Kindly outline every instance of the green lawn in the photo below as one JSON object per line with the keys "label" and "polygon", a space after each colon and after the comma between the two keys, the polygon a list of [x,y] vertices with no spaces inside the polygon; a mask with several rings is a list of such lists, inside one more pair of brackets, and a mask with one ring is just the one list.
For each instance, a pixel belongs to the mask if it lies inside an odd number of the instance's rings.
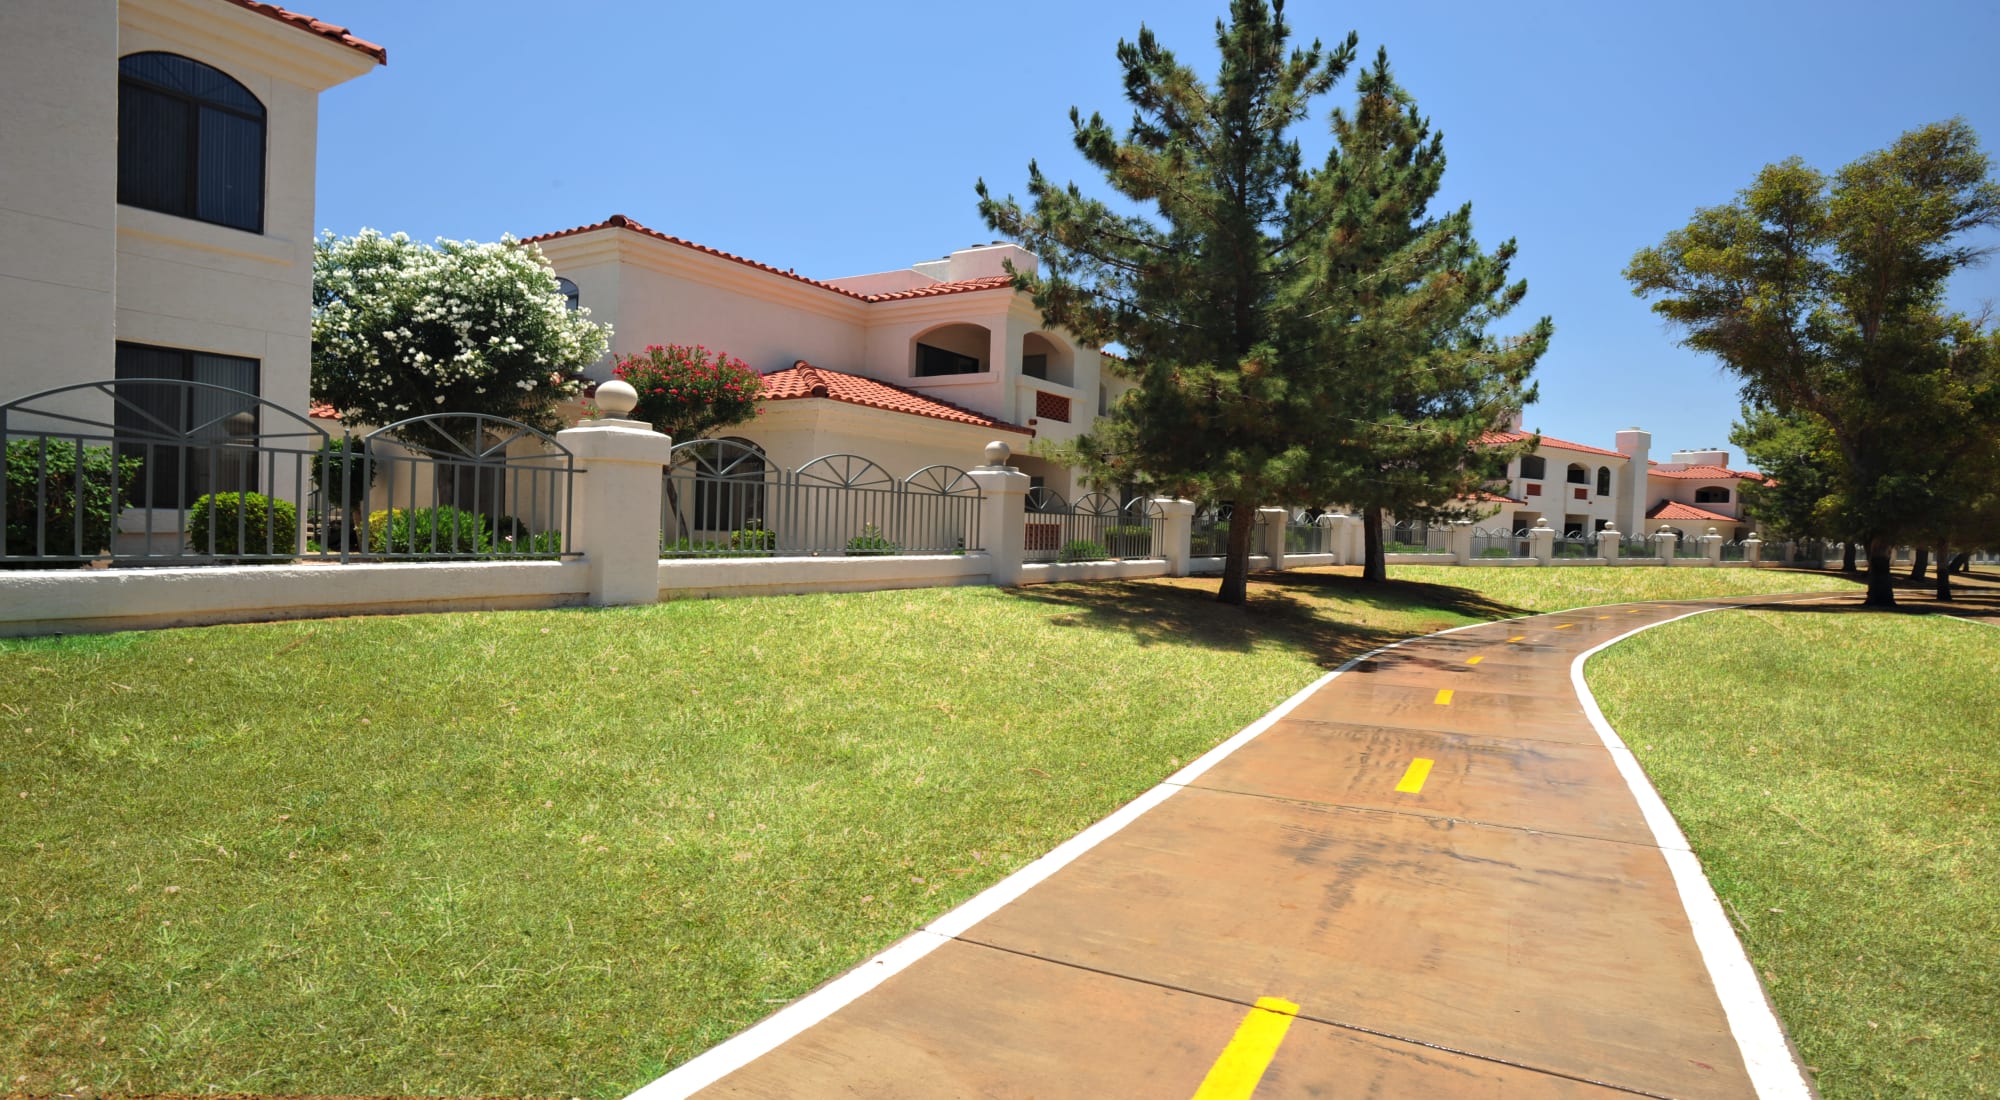
{"label": "green lawn", "polygon": [[1827,1098],[2000,1096],[2000,763],[2000,629],[1933,616],[1842,613],[1801,609],[1708,614],[1647,632],[1592,659],[1586,673],[1608,719],[1635,751],[1698,851],[1799,1049]]}
{"label": "green lawn", "polygon": [[1215,606],[1210,580],[679,602],[649,608],[369,618],[0,643],[0,1002],[0,1090],[614,1096],[628,1091],[896,939],[1103,816],[1345,658],[1398,637],[1501,616],[1623,599],[1848,586],[1836,577],[1744,571],[1394,568],[1399,583],[1377,590],[1336,569],[1256,583],[1249,611]]}

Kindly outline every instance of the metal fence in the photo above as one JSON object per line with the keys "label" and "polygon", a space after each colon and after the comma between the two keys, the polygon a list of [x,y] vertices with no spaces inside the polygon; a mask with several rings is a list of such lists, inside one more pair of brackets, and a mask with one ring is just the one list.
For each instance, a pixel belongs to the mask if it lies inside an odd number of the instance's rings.
{"label": "metal fence", "polygon": [[1025,509],[1024,561],[1037,563],[1158,558],[1164,554],[1164,512],[1148,498],[1135,498],[1122,506],[1106,494],[1091,492],[1071,503],[1053,490],[1038,486],[1028,492]]}
{"label": "metal fence", "polygon": [[1321,513],[1312,509],[1295,509],[1290,512],[1285,530],[1285,551],[1287,555],[1323,554],[1332,553],[1332,531],[1330,527],[1319,523]]}
{"label": "metal fence", "polygon": [[574,458],[550,436],[518,422],[480,415],[438,414],[402,421],[362,436],[334,435],[302,415],[254,394],[208,383],[170,379],[134,378],[76,384],[34,394],[0,406],[0,434],[6,454],[0,501],[6,527],[0,565],[39,566],[92,562],[147,565],[311,561],[479,559],[526,553],[552,557],[565,553]]}
{"label": "metal fence", "polygon": [[1552,556],[1557,559],[1589,559],[1598,557],[1597,541],[1594,535],[1579,532],[1554,538],[1552,545]]}
{"label": "metal fence", "polygon": [[1470,554],[1475,559],[1532,558],[1532,550],[1527,527],[1511,530],[1504,527],[1488,529],[1475,527],[1471,533]]}
{"label": "metal fence", "polygon": [[1227,505],[1200,505],[1191,521],[1190,552],[1191,557],[1223,557],[1227,554],[1228,531],[1231,508]]}
{"label": "metal fence", "polygon": [[1746,540],[1729,540],[1722,543],[1721,560],[1725,562],[1742,562],[1748,560]]}
{"label": "metal fence", "polygon": [[823,455],[792,472],[775,468],[756,445],[733,439],[703,439],[675,445],[661,485],[660,550],[662,558],[947,554],[982,548],[979,530],[981,491],[965,470],[936,464],[899,480],[865,458],[850,454]]}
{"label": "metal fence", "polygon": [[1682,532],[1674,543],[1672,556],[1677,559],[1691,559],[1702,558],[1707,556],[1699,535]]}
{"label": "metal fence", "polygon": [[1384,524],[1381,529],[1384,553],[1449,553],[1449,548],[1445,544],[1446,528],[1436,527],[1421,521],[1399,521],[1394,523]]}

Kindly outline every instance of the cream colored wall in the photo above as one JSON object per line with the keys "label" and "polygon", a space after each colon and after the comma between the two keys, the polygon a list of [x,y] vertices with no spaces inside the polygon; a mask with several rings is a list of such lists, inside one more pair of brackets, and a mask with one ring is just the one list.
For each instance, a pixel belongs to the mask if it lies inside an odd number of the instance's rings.
{"label": "cream colored wall", "polygon": [[[232,5],[186,0],[123,0],[116,56],[152,50],[176,53],[218,68],[247,87],[267,108],[264,231],[259,234],[137,208],[118,207],[117,339],[248,357],[260,360],[260,396],[304,412],[309,387],[311,270],[318,92],[374,69],[372,57]],[[111,374],[108,347],[101,375]]]}
{"label": "cream colored wall", "polygon": [[[1585,533],[1593,531],[1598,520],[1618,524],[1621,531],[1626,530],[1621,519],[1627,502],[1620,490],[1628,460],[1622,457],[1588,454],[1556,448],[1537,448],[1533,453],[1543,458],[1546,464],[1546,477],[1540,480],[1541,496],[1526,495],[1530,479],[1521,477],[1521,459],[1510,460],[1508,471],[1510,482],[1507,495],[1527,503],[1516,507],[1515,515],[1544,515],[1552,528],[1563,532],[1565,516],[1583,516]],[[1610,467],[1613,492],[1608,496],[1598,494],[1596,477],[1599,467]],[[1566,481],[1570,464],[1582,465],[1586,470],[1587,482],[1580,486]],[[1586,490],[1586,500],[1576,500],[1574,490],[1580,487]]]}
{"label": "cream colored wall", "polygon": [[[0,330],[7,336],[7,353],[0,357],[0,403],[57,385],[111,376],[116,276],[116,146],[117,76],[109,61],[119,49],[116,0],[8,0],[0,5]],[[71,406],[78,413],[106,414],[98,401]]]}

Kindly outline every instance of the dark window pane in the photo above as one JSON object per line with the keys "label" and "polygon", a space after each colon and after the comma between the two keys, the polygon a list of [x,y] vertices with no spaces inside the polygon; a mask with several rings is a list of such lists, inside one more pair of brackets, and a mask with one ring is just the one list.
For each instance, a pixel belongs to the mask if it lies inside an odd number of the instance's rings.
{"label": "dark window pane", "polygon": [[151,52],[130,55],[120,60],[121,75],[155,84],[166,90],[193,95],[197,86],[196,68],[208,68],[190,59],[174,54]]}
{"label": "dark window pane", "polygon": [[120,88],[118,202],[185,217],[191,210],[189,159],[191,144],[192,109],[188,102],[128,83]]}
{"label": "dark window pane", "polygon": [[917,364],[916,375],[920,377],[939,376],[980,373],[980,364],[977,358],[921,343],[917,347]]}
{"label": "dark window pane", "polygon": [[[134,498],[143,507],[183,508],[210,491],[255,490],[259,361],[245,358],[121,343],[116,352],[117,398],[115,418],[121,455],[141,459],[142,468]],[[229,389],[146,384],[147,379],[206,382]]]}
{"label": "dark window pane", "polygon": [[264,127],[262,121],[255,121],[204,106],[200,113],[200,131],[195,218],[251,231],[262,231]]}

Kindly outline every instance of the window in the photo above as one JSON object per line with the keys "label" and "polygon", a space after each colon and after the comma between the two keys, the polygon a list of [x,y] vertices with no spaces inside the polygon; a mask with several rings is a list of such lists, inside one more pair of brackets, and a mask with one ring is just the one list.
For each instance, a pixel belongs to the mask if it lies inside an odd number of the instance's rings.
{"label": "window", "polygon": [[565,277],[558,277],[556,281],[560,292],[564,298],[566,309],[572,312],[580,308],[580,294],[577,284]]}
{"label": "window", "polygon": [[1097,415],[1102,416],[1107,415],[1109,404],[1108,386],[1100,385],[1099,389],[1097,409]]}
{"label": "window", "polygon": [[266,128],[266,108],[241,84],[216,68],[177,55],[151,52],[129,55],[120,61],[118,162],[118,203],[258,233],[263,232]]}
{"label": "window", "polygon": [[1539,455],[1523,455],[1520,461],[1521,478],[1540,481],[1546,477],[1546,460]]}
{"label": "window", "polygon": [[1588,486],[1589,482],[1589,472],[1584,466],[1577,464],[1572,464],[1567,467],[1566,474],[1566,479],[1568,483]]}
{"label": "window", "polygon": [[1694,500],[1696,504],[1715,503],[1728,503],[1730,499],[1730,490],[1725,487],[1710,486],[1697,488],[1695,493]]}
{"label": "window", "polygon": [[1601,467],[1597,470],[1596,479],[1596,491],[1599,496],[1607,496],[1611,495],[1612,476],[1609,467]]}
{"label": "window", "polygon": [[919,342],[917,347],[916,376],[921,377],[945,376],[979,373],[983,370],[977,358]]}
{"label": "window", "polygon": [[[133,502],[142,507],[177,509],[186,507],[210,492],[250,491],[256,489],[259,361],[252,359],[121,342],[116,347],[117,406],[114,418],[121,455],[142,461]],[[146,385],[148,379],[207,383],[228,389]]]}

